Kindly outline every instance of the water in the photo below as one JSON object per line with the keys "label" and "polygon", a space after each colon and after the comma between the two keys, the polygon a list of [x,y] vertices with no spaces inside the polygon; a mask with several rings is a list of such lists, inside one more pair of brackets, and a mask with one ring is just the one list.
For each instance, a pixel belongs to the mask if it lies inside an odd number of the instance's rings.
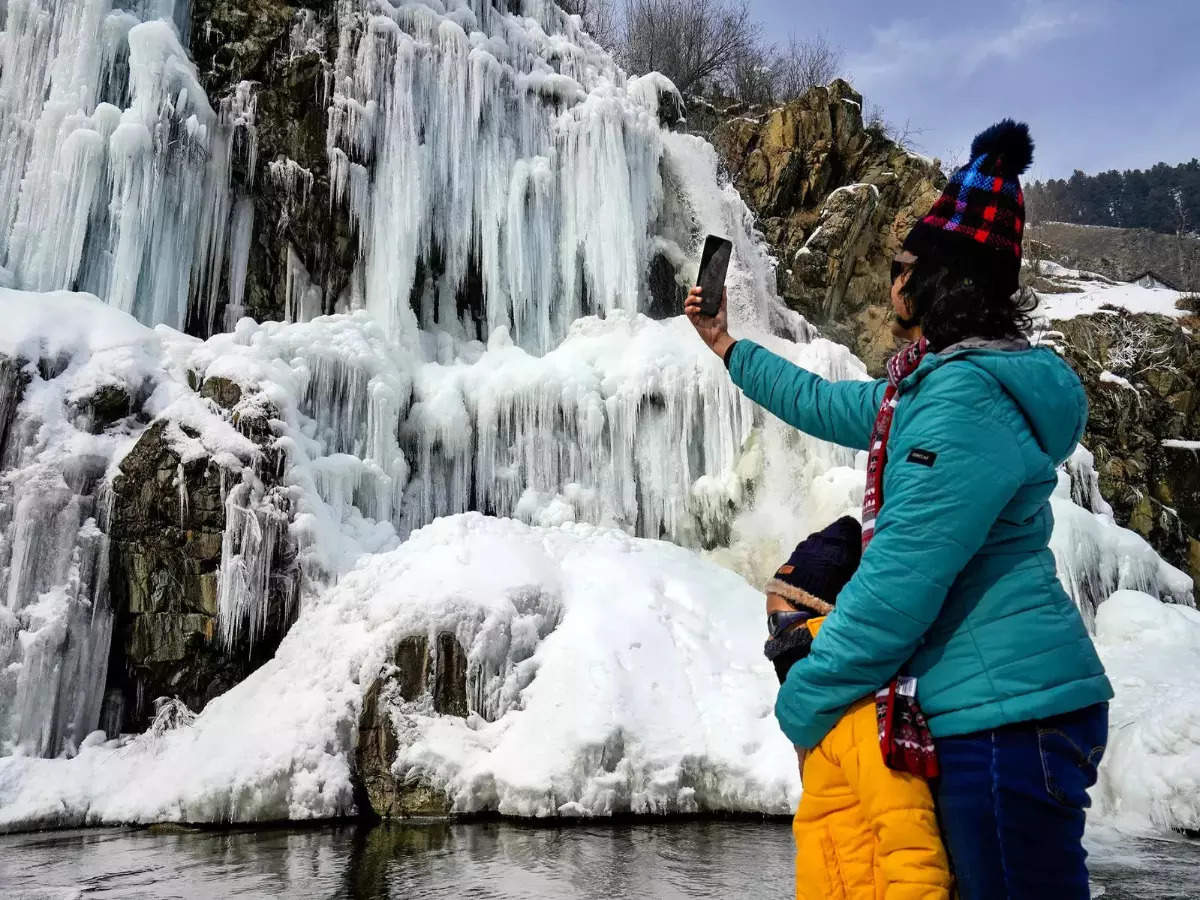
{"label": "water", "polygon": [[[792,895],[793,847],[788,823],[723,821],[562,827],[534,827],[505,823],[432,823],[388,827],[355,825],[318,828],[239,831],[84,830],[0,837],[0,896],[25,900],[64,900],[68,898],[186,898],[190,900],[231,897],[341,898],[656,898],[780,898]],[[1092,840],[1094,895],[1109,900],[1192,898],[1200,896],[1200,844],[1186,841],[1128,841],[1109,835]]]}

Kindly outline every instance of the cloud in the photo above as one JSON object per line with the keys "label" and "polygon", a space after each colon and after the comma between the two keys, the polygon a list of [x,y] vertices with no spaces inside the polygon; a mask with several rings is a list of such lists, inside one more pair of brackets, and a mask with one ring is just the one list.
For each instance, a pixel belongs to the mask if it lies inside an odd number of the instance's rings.
{"label": "cloud", "polygon": [[[1086,9],[1074,4],[1025,0],[1019,4],[1016,21],[998,28],[995,22],[979,22],[955,32],[943,21],[925,30],[908,21],[896,21],[884,27],[871,29],[872,42],[868,49],[852,55],[845,63],[855,81],[865,88],[899,79],[921,79],[960,78],[974,74],[987,63],[996,60],[1014,61],[1047,44],[1101,21],[1100,4],[1089,4]],[[998,10],[993,6],[990,15],[996,19]]]}

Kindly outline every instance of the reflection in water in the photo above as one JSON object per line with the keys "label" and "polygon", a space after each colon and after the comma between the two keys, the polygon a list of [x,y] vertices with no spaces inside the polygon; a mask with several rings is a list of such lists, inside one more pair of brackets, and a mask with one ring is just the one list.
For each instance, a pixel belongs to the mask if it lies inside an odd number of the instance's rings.
{"label": "reflection in water", "polygon": [[786,824],[754,822],[695,822],[642,825],[534,827],[504,823],[446,824],[358,829],[351,838],[344,885],[338,897],[438,898],[464,896],[485,898],[746,897],[777,898],[791,893],[793,864],[790,828]]}
{"label": "reflection in water", "polygon": [[[354,824],[305,829],[268,829],[256,831],[128,830],[111,829],[0,836],[0,897],[44,900],[72,898],[185,898],[191,900],[231,897],[339,898],[645,898],[778,898],[792,895],[793,850],[787,822],[711,821],[624,825],[617,824],[540,827],[503,823],[424,823],[376,827]],[[1111,834],[1092,834],[1094,895],[1110,900],[1162,900],[1200,897],[1200,845],[1184,841],[1133,842]]]}

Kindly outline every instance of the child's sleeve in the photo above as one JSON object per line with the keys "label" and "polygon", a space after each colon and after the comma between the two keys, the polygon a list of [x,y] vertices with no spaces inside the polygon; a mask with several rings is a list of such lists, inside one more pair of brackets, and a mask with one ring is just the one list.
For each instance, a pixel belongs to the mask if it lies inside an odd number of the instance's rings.
{"label": "child's sleeve", "polygon": [[839,748],[838,762],[877,840],[880,865],[887,885],[884,897],[888,900],[949,900],[951,879],[947,854],[941,839],[931,791],[925,780],[913,775],[892,770],[885,766],[879,746],[873,699],[867,699],[852,707],[847,716],[852,718],[848,744]]}

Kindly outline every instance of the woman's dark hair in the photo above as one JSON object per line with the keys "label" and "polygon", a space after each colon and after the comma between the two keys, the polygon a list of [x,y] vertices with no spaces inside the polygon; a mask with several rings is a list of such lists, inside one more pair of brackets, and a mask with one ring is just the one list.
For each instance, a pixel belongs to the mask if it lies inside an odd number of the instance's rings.
{"label": "woman's dark hair", "polygon": [[1010,295],[994,287],[996,280],[987,269],[972,257],[965,255],[954,260],[921,255],[913,264],[911,273],[901,292],[911,305],[914,319],[919,322],[931,349],[939,350],[968,338],[1012,339],[1021,337],[1033,327],[1030,315],[1038,304],[1034,292],[1023,289]]}

